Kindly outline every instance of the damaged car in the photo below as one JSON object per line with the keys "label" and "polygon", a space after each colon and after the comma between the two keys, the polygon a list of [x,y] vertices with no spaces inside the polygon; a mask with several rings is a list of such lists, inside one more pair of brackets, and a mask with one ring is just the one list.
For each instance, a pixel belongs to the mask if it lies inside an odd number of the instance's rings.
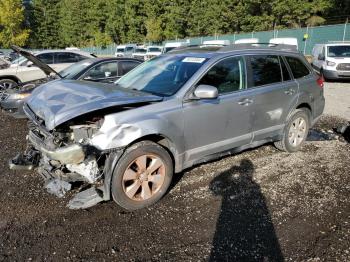
{"label": "damaged car", "polygon": [[107,84],[69,80],[54,81],[43,85],[34,91],[25,104],[23,109],[30,119],[27,150],[10,161],[10,169],[35,169],[44,177],[46,189],[60,197],[70,190],[77,192],[67,205],[74,209],[90,207],[102,201],[113,200],[124,209],[134,210],[150,206],[162,198],[169,188],[173,175],[195,165],[267,143],[272,142],[280,149],[289,152],[295,152],[301,148],[310,128],[322,114],[324,107],[323,84],[302,55],[293,49],[282,45],[267,46],[256,44],[221,47],[190,47],[166,53],[140,65],[113,84]]}
{"label": "damaged car", "polygon": [[32,93],[35,88],[44,83],[55,80],[64,79],[79,80],[112,83],[131,70],[143,62],[139,60],[130,58],[94,58],[86,59],[76,63],[61,71],[57,72],[38,58],[27,51],[15,46],[13,48],[25,58],[43,71],[47,77],[43,79],[36,80],[20,84],[14,88],[3,90],[0,94],[0,107],[2,111],[16,118],[27,118],[23,110],[23,105],[26,98]]}

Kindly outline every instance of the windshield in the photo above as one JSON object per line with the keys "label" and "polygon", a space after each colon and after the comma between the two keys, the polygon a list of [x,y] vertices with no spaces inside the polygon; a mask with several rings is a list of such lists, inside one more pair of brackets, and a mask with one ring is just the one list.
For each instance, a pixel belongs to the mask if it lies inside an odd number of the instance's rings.
{"label": "windshield", "polygon": [[133,50],[135,48],[131,47],[126,47],[126,50],[124,51],[128,52]]}
{"label": "windshield", "polygon": [[146,49],[137,49],[136,48],[135,53],[146,53]]}
{"label": "windshield", "polygon": [[117,52],[123,53],[125,49],[123,48],[117,48]]}
{"label": "windshield", "polygon": [[343,46],[329,46],[328,49],[328,56],[331,57],[350,57],[350,45],[345,45]]}
{"label": "windshield", "polygon": [[64,78],[68,79],[72,79],[75,75],[79,73],[84,69],[91,65],[93,62],[94,61],[87,60],[83,60],[79,62],[74,64],[59,72],[60,75]]}
{"label": "windshield", "polygon": [[170,96],[176,93],[206,61],[206,58],[194,57],[186,57],[182,55],[180,56],[163,56],[157,57],[142,64],[118,80],[116,84],[124,88],[138,90],[162,96]]}
{"label": "windshield", "polygon": [[148,52],[161,52],[161,48],[157,48],[156,47],[152,48],[148,48]]}
{"label": "windshield", "polygon": [[11,64],[19,64],[27,60],[25,57],[21,56],[18,57],[18,58],[11,62]]}

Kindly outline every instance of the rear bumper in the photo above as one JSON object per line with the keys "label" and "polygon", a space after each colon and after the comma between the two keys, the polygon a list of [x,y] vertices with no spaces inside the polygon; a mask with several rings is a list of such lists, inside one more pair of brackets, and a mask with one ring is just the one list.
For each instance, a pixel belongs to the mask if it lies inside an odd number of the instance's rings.
{"label": "rear bumper", "polygon": [[340,79],[350,79],[350,71],[335,71],[327,70],[323,70],[323,75],[324,73],[325,78],[330,79],[335,79],[333,80]]}
{"label": "rear bumper", "polygon": [[49,159],[58,161],[62,164],[78,164],[85,160],[85,154],[84,149],[81,145],[77,144],[74,144],[67,146],[54,149],[50,149],[39,137],[32,132],[30,130],[28,137],[28,139],[35,149],[39,151],[41,153],[47,156]]}

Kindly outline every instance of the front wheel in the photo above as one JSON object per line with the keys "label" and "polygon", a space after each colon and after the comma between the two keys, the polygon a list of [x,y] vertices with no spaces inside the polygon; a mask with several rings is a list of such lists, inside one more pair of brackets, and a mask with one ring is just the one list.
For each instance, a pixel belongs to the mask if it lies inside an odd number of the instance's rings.
{"label": "front wheel", "polygon": [[127,210],[134,210],[143,208],[152,205],[162,198],[169,188],[172,179],[173,171],[173,165],[172,160],[168,152],[162,146],[150,141],[143,141],[138,143],[137,143],[128,148],[118,162],[113,174],[111,188],[113,198],[116,203]]}
{"label": "front wheel", "polygon": [[308,134],[309,128],[309,117],[307,109],[297,109],[290,118],[290,119],[284,130],[283,136],[281,141],[275,142],[275,146],[279,149],[283,151],[291,152],[295,152],[299,150],[306,139]]}
{"label": "front wheel", "polygon": [[5,91],[3,90],[11,89],[17,87],[17,83],[13,80],[9,79],[1,79],[0,82],[0,91]]}

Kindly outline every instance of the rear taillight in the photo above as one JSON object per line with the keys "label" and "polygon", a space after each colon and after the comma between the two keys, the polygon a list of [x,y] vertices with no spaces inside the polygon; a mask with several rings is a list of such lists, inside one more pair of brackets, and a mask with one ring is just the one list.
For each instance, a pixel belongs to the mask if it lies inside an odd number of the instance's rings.
{"label": "rear taillight", "polygon": [[316,81],[319,87],[322,88],[324,87],[324,79],[322,75],[320,75]]}

